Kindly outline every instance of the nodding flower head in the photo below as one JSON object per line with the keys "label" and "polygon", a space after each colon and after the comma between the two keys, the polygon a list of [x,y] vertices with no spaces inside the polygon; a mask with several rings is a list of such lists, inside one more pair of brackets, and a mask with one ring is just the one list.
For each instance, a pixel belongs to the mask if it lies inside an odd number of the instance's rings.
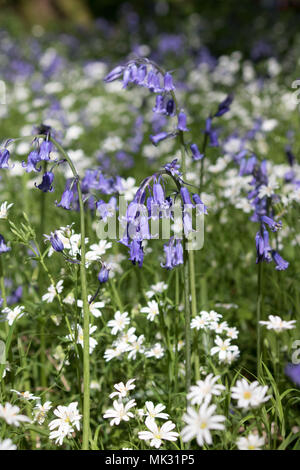
{"label": "nodding flower head", "polygon": [[229,95],[219,104],[218,109],[214,116],[216,117],[220,117],[221,116],[230,110],[230,106],[233,101],[233,95]]}
{"label": "nodding flower head", "polygon": [[283,222],[279,221],[278,222],[269,217],[265,215],[264,214],[261,218],[261,221],[266,224],[270,227],[271,231],[275,232],[282,228],[282,223]]}
{"label": "nodding flower head", "polygon": [[190,130],[187,127],[187,120],[186,115],[182,110],[178,115],[178,120],[177,129],[183,132],[186,132]]}
{"label": "nodding flower head", "polygon": [[11,248],[7,246],[4,238],[1,234],[0,236],[0,254],[7,252],[11,250]]}
{"label": "nodding flower head", "polygon": [[281,257],[277,251],[273,250],[272,251],[272,255],[273,259],[276,264],[276,270],[285,270],[288,268],[289,264],[288,262]]}
{"label": "nodding flower head", "polygon": [[168,72],[164,75],[164,89],[166,92],[170,92],[175,90],[175,87],[173,83],[172,75]]}
{"label": "nodding flower head", "polygon": [[53,186],[52,185],[54,179],[54,175],[51,171],[49,172],[45,172],[42,178],[42,182],[38,185],[37,186],[35,182],[35,186],[39,189],[44,192],[53,192],[54,190]]}
{"label": "nodding flower head", "polygon": [[9,168],[9,161],[10,155],[9,151],[5,148],[5,149],[0,150],[0,168],[5,169]]}
{"label": "nodding flower head", "polygon": [[53,249],[58,252],[60,252],[64,250],[64,245],[60,238],[58,236],[56,232],[51,232],[50,236],[46,235],[45,236],[46,240],[49,240],[51,244]]}
{"label": "nodding flower head", "polygon": [[134,265],[137,264],[138,264],[139,267],[142,267],[143,263],[144,254],[142,244],[142,242],[138,240],[132,240],[130,244],[130,259]]}
{"label": "nodding flower head", "polygon": [[104,263],[103,262],[100,272],[98,274],[98,279],[101,284],[107,282],[109,278],[109,274],[110,268]]}
{"label": "nodding flower head", "polygon": [[263,233],[259,232],[257,232],[255,240],[256,240],[256,246],[257,254],[256,263],[258,263],[264,261],[270,262],[272,258],[271,257],[271,248],[269,242],[269,235],[268,231],[264,228]]}
{"label": "nodding flower head", "polygon": [[74,198],[74,194],[72,190],[67,188],[63,193],[62,196],[61,200],[57,205],[57,207],[61,207],[67,210],[70,210],[71,208],[71,204]]}
{"label": "nodding flower head", "polygon": [[125,67],[123,66],[116,66],[104,79],[104,81],[107,83],[114,81],[120,78],[122,75],[124,71]]}
{"label": "nodding flower head", "polygon": [[26,169],[25,171],[28,172],[26,173],[34,171],[35,172],[39,172],[41,171],[41,167],[37,168],[37,165],[40,161],[40,156],[38,151],[34,150],[30,152],[29,156],[28,154],[27,164],[24,160],[22,163],[23,168],[27,168]]}
{"label": "nodding flower head", "polygon": [[197,144],[192,144],[191,143],[190,148],[192,152],[192,156],[195,162],[196,161],[201,160],[204,156],[205,155],[200,152],[198,147]]}
{"label": "nodding flower head", "polygon": [[170,270],[179,265],[183,264],[183,249],[182,245],[181,240],[177,239],[175,244],[174,237],[170,237],[169,243],[164,245],[165,260],[165,264],[161,264],[162,267],[168,269],[166,270]]}
{"label": "nodding flower head", "polygon": [[50,153],[52,150],[52,142],[50,141],[44,140],[41,144],[40,146],[39,153],[40,160],[42,160],[46,161],[50,160]]}
{"label": "nodding flower head", "polygon": [[159,133],[155,135],[150,135],[150,139],[153,144],[153,145],[157,146],[159,143],[160,142],[164,140],[175,136],[173,135],[175,134],[162,131],[162,132]]}

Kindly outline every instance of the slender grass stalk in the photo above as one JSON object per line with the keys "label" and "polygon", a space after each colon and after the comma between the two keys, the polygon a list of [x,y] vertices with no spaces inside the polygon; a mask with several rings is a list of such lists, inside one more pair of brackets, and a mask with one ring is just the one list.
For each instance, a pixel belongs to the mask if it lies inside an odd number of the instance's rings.
{"label": "slender grass stalk", "polygon": [[[42,317],[39,323],[40,323],[40,374],[41,386],[46,389],[47,385],[47,377],[46,370],[47,372],[46,363],[46,347],[45,324],[45,319]],[[43,240],[43,236],[45,232],[45,224],[46,222],[45,217],[45,213],[46,193],[42,191],[40,197],[40,224],[38,238],[40,247],[42,246]],[[42,279],[43,277],[43,271],[39,270],[38,281],[39,287],[40,291],[43,285]],[[44,161],[43,168],[43,172],[47,172],[47,161]]]}
{"label": "slender grass stalk", "polygon": [[89,309],[87,293],[87,286],[85,260],[85,224],[84,207],[79,176],[72,161],[61,145],[54,139],[50,137],[51,142],[52,142],[67,161],[75,179],[77,188],[79,204],[81,239],[81,249],[80,272],[83,307],[84,316],[83,321],[83,402],[83,431],[82,450],[88,450],[89,448],[90,411],[90,364],[89,341],[89,317],[90,313]]}
{"label": "slender grass stalk", "polygon": [[257,320],[257,378],[259,375],[260,370],[261,348],[261,328],[260,323],[259,323],[262,317],[262,313],[263,281],[263,264],[262,262],[258,263],[257,287],[257,304],[256,308]]}

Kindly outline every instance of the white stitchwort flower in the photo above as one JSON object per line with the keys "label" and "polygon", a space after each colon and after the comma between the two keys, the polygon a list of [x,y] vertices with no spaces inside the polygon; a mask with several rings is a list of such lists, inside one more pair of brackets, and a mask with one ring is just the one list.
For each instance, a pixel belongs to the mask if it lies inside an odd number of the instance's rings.
{"label": "white stitchwort flower", "polygon": [[146,401],[145,405],[146,407],[146,415],[154,419],[158,418],[165,419],[165,420],[169,418],[169,415],[166,413],[162,412],[166,407],[162,404],[158,403],[160,404],[154,405],[155,404],[151,401]]}
{"label": "white stitchwort flower", "polygon": [[[102,301],[98,302],[94,302],[89,303],[89,308],[90,312],[95,318],[98,318],[103,315],[102,314],[101,309],[105,307],[105,302]],[[78,307],[82,308],[83,310],[83,302],[80,298],[77,302]],[[92,296],[88,296],[88,301],[90,302],[90,301],[92,298]]]}
{"label": "white stitchwort flower", "polygon": [[129,391],[134,389],[135,388],[134,381],[137,379],[130,379],[125,384],[122,382],[115,384],[114,387],[117,391],[110,394],[109,397],[112,398],[116,396],[120,399],[126,397]]}
{"label": "white stitchwort flower", "polygon": [[0,404],[0,418],[4,419],[5,420],[7,424],[12,425],[17,427],[19,426],[21,422],[30,422],[30,420],[27,416],[19,414],[18,414],[20,410],[18,406],[11,405],[11,404],[7,402],[4,406]]}
{"label": "white stitchwort flower", "polygon": [[182,438],[184,442],[188,442],[195,438],[199,446],[203,446],[205,443],[212,444],[212,439],[210,431],[211,429],[216,430],[223,430],[225,425],[221,423],[226,420],[225,416],[221,415],[213,415],[216,409],[216,405],[212,405],[208,406],[208,403],[204,402],[198,410],[192,407],[187,407],[187,413],[185,413],[183,417],[183,421],[187,424],[184,428],[181,433]]}
{"label": "white stitchwort flower", "polygon": [[162,445],[164,440],[171,441],[176,441],[179,434],[173,430],[176,425],[170,421],[166,422],[159,428],[154,419],[148,416],[146,419],[145,423],[149,431],[140,431],[138,434],[139,439],[143,440],[150,441],[150,446],[158,449]]}
{"label": "white stitchwort flower", "polygon": [[126,403],[126,405],[117,401],[118,400],[114,400],[113,404],[113,408],[107,410],[103,416],[105,418],[112,418],[110,422],[111,426],[115,425],[119,425],[121,421],[129,421],[130,418],[133,418],[133,413],[129,411],[129,410],[135,406],[136,406],[136,404],[135,400],[131,400]]}
{"label": "white stitchwort flower", "polygon": [[209,320],[209,316],[208,312],[204,311],[201,312],[201,313],[191,320],[191,328],[194,329],[194,328],[198,330],[203,329],[204,329],[208,326],[210,322]]}
{"label": "white stitchwort flower", "polygon": [[268,386],[262,386],[256,381],[249,384],[245,378],[237,381],[234,387],[231,388],[231,397],[238,400],[237,406],[246,409],[250,407],[256,407],[269,400],[271,396],[265,396],[268,389]]}
{"label": "white stitchwort flower", "polygon": [[12,392],[16,393],[19,397],[24,399],[28,401],[33,400],[39,400],[39,397],[34,396],[33,394],[28,391],[20,392],[14,389],[11,389]]}
{"label": "white stitchwort flower", "polygon": [[159,309],[158,304],[156,301],[152,300],[153,301],[149,301],[147,307],[140,308],[142,313],[147,313],[147,319],[151,321],[155,321],[154,320],[159,314]]}
{"label": "white stitchwort flower", "polygon": [[24,314],[24,306],[17,306],[13,309],[11,309],[8,307],[4,308],[2,311],[5,315],[6,317],[6,321],[8,321],[8,325],[11,326],[14,322],[16,320],[21,318]]}
{"label": "white stitchwort flower", "polygon": [[63,280],[60,280],[55,287],[52,283],[48,289],[48,292],[42,296],[42,300],[47,302],[48,303],[54,302],[53,301],[57,294],[60,294],[63,290]]}
{"label": "white stitchwort flower", "polygon": [[75,429],[80,430],[80,421],[82,417],[79,413],[77,408],[78,406],[78,402],[73,402],[67,406],[63,406],[59,405],[54,411],[54,415],[58,417],[49,423],[50,435],[49,434],[50,439],[55,439],[55,442],[62,445],[63,441],[65,437],[70,437],[75,431]]}
{"label": "white stitchwort flower", "polygon": [[154,357],[157,359],[159,359],[164,356],[164,349],[161,345],[160,343],[156,343],[150,350],[145,352],[145,356],[151,358],[149,357]]}
{"label": "white stitchwort flower", "polygon": [[211,400],[213,395],[219,396],[225,388],[222,384],[215,383],[219,380],[220,376],[215,376],[211,373],[211,374],[207,375],[204,380],[198,380],[196,386],[191,386],[190,390],[187,396],[188,400],[190,400],[192,405],[200,405],[202,402],[204,400],[208,402]]}
{"label": "white stitchwort flower", "polygon": [[109,321],[107,324],[110,328],[112,328],[111,334],[115,335],[119,332],[125,329],[126,325],[130,324],[130,320],[128,317],[128,312],[121,313],[120,311],[117,311],[114,316],[114,319]]}
{"label": "white stitchwort flower", "polygon": [[266,326],[268,330],[273,330],[277,332],[281,332],[288,329],[292,329],[296,327],[295,322],[296,324],[296,320],[286,321],[281,319],[281,317],[277,316],[270,315],[268,316],[269,320],[267,321],[260,321],[259,323]]}
{"label": "white stitchwort flower", "polygon": [[231,340],[229,338],[224,340],[222,340],[218,335],[215,340],[216,347],[215,345],[210,351],[211,355],[218,353],[219,360],[222,361],[226,360],[227,354],[229,352],[233,352],[238,350],[238,348],[236,345],[232,345],[230,344]]}
{"label": "white stitchwort flower", "polygon": [[6,201],[2,203],[0,207],[0,219],[7,219],[9,209],[14,205],[13,203],[9,204],[8,203],[7,201]]}
{"label": "white stitchwort flower", "polygon": [[0,442],[0,450],[9,451],[13,450],[17,450],[17,448],[15,444],[11,441],[12,440],[8,438],[1,441]]}
{"label": "white stitchwort flower", "polygon": [[155,295],[158,294],[162,294],[168,287],[169,286],[165,283],[163,282],[159,282],[151,286],[150,290],[146,292],[146,297],[150,299],[151,298]]}
{"label": "white stitchwort flower", "polygon": [[239,450],[261,450],[261,447],[265,445],[265,441],[264,437],[260,437],[258,434],[251,433],[246,437],[242,437],[238,438],[237,442],[237,446]]}
{"label": "white stitchwort flower", "polygon": [[[83,349],[84,343],[84,334],[83,329],[81,325],[77,325],[77,339],[76,339],[76,335],[74,331],[73,335],[68,335],[67,338],[68,339],[73,342],[76,340],[76,343],[81,345]],[[95,339],[90,336],[97,330],[97,326],[89,324],[89,350],[90,354],[92,353],[98,343]]]}
{"label": "white stitchwort flower", "polygon": [[51,403],[50,401],[46,401],[43,405],[41,403],[37,403],[35,407],[34,408],[34,422],[38,422],[38,424],[42,425],[44,422],[47,416],[47,414],[50,410],[52,407]]}

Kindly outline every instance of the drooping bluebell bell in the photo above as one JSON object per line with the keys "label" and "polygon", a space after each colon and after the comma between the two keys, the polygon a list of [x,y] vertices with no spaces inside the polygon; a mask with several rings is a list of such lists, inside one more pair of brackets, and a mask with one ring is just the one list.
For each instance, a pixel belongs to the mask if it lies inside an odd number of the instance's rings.
{"label": "drooping bluebell bell", "polygon": [[164,97],[161,95],[157,95],[156,98],[155,107],[152,108],[152,110],[154,113],[163,114],[167,111],[165,111],[164,101]]}
{"label": "drooping bluebell bell", "polygon": [[275,232],[282,228],[282,222],[280,221],[276,221],[270,217],[266,215],[264,215],[261,217],[261,221],[266,224],[270,227],[271,231]]}
{"label": "drooping bluebell bell", "polygon": [[54,179],[54,175],[51,171],[49,172],[45,172],[42,178],[42,182],[38,185],[37,186],[35,182],[35,186],[39,189],[44,192],[53,192],[54,190],[53,186],[52,185]]}
{"label": "drooping bluebell bell", "polygon": [[173,83],[172,75],[168,72],[164,75],[164,89],[166,92],[170,92],[175,90],[175,87]]}
{"label": "drooping bluebell bell", "polygon": [[218,109],[214,116],[217,117],[219,117],[223,115],[230,110],[230,105],[232,104],[233,100],[233,96],[234,95],[230,94],[218,105]]}
{"label": "drooping bluebell bell", "polygon": [[290,363],[286,365],[285,369],[285,373],[299,388],[300,386],[300,364],[292,364]]}
{"label": "drooping bluebell bell", "polygon": [[173,116],[175,115],[176,107],[174,100],[171,98],[167,100],[165,107],[165,113],[169,116]]}
{"label": "drooping bluebell bell", "polygon": [[256,246],[257,254],[256,263],[258,263],[264,261],[270,262],[272,260],[271,255],[271,248],[269,242],[269,235],[268,231],[264,228],[263,233],[259,232],[257,232],[255,240],[256,242]]}
{"label": "drooping bluebell bell", "polygon": [[282,258],[276,250],[272,250],[271,255],[272,253],[272,257],[276,265],[275,269],[278,270],[285,270],[288,268],[289,264],[287,261]]}
{"label": "drooping bluebell bell", "polygon": [[132,240],[130,244],[130,259],[134,265],[137,264],[138,264],[139,267],[142,267],[143,263],[144,253],[142,245],[142,242],[137,240]]}
{"label": "drooping bluebell bell", "polygon": [[204,154],[200,152],[198,147],[197,144],[192,144],[191,143],[190,148],[192,152],[192,156],[194,161],[196,161],[201,160],[204,156]]}
{"label": "drooping bluebell bell", "polygon": [[150,139],[152,143],[156,146],[162,141],[173,136],[173,134],[172,133],[164,132],[164,131],[154,135],[150,135]]}
{"label": "drooping bluebell bell", "polygon": [[57,207],[61,207],[67,210],[70,210],[71,208],[71,204],[74,198],[74,194],[72,190],[67,187],[64,191],[62,195],[61,200],[57,205]]}
{"label": "drooping bluebell bell", "polygon": [[52,142],[48,140],[44,140],[41,144],[39,150],[39,155],[40,159],[46,161],[50,160],[50,153],[52,150]]}
{"label": "drooping bluebell bell", "polygon": [[5,169],[9,168],[9,164],[10,152],[5,148],[0,150],[0,167],[1,169]]}
{"label": "drooping bluebell bell", "polygon": [[30,152],[28,156],[27,162],[23,161],[22,164],[23,168],[27,168],[26,169],[25,171],[28,172],[26,173],[34,171],[35,172],[39,172],[41,171],[41,167],[37,168],[37,164],[40,162],[40,158],[39,153],[37,150],[34,150]]}
{"label": "drooping bluebell bell", "polygon": [[107,282],[109,278],[109,274],[110,268],[104,263],[103,262],[100,272],[98,274],[98,279],[101,284]]}
{"label": "drooping bluebell bell", "polygon": [[0,254],[10,251],[11,249],[6,243],[4,238],[0,233]]}
{"label": "drooping bluebell bell", "polygon": [[97,201],[96,204],[97,211],[99,212],[101,219],[105,222],[106,222],[108,218],[112,217],[115,213],[117,205],[117,201],[115,197],[111,197],[111,198],[108,203],[102,200]]}
{"label": "drooping bluebell bell", "polygon": [[209,145],[212,147],[217,147],[219,146],[218,137],[216,130],[212,128],[212,118],[210,115],[206,120],[205,129],[205,133],[209,138]]}
{"label": "drooping bluebell bell", "polygon": [[121,77],[124,71],[125,67],[123,66],[118,66],[109,72],[109,73],[104,79],[105,82],[108,83],[109,83],[116,80]]}
{"label": "drooping bluebell bell", "polygon": [[186,132],[190,130],[187,127],[187,120],[186,115],[182,110],[178,115],[178,120],[177,129],[183,132]]}
{"label": "drooping bluebell bell", "polygon": [[49,241],[50,241],[51,244],[53,249],[58,252],[60,252],[64,250],[64,245],[62,241],[58,236],[56,232],[51,232],[50,236],[46,235],[45,234],[45,239]]}
{"label": "drooping bluebell bell", "polygon": [[194,202],[196,205],[196,209],[197,209],[199,214],[208,214],[206,205],[203,203],[198,194],[194,193],[192,196],[192,198]]}

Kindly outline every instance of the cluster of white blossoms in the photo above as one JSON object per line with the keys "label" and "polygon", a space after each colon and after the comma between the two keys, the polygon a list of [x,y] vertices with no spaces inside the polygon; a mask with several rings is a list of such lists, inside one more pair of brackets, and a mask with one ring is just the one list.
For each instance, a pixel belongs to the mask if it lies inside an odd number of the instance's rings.
{"label": "cluster of white blossoms", "polygon": [[292,329],[296,327],[296,320],[286,321],[282,319],[278,316],[269,315],[268,317],[269,321],[260,321],[259,323],[266,326],[268,330],[273,330],[278,333],[283,331],[286,330]]}
{"label": "cluster of white blossoms", "polygon": [[[215,404],[210,404],[213,397],[220,396],[225,389],[225,387],[220,383],[216,383],[220,380],[220,376],[215,376],[211,373],[203,380],[197,381],[196,385],[191,387],[187,396],[188,402],[191,404],[187,407],[187,411],[183,416],[183,420],[186,424],[181,433],[182,438],[184,442],[188,442],[195,438],[199,446],[203,446],[205,443],[209,445],[212,444],[212,439],[210,430],[224,430],[224,426],[225,416],[215,414],[217,407]],[[191,405],[197,405],[197,408]]]}
{"label": "cluster of white blossoms", "polygon": [[115,342],[114,340],[110,348],[105,350],[104,357],[107,362],[115,358],[119,358],[126,353],[128,359],[136,360],[137,353],[142,354],[149,358],[154,357],[152,358],[160,359],[164,354],[164,349],[160,343],[156,343],[151,347],[146,350],[144,345],[145,335],[136,336],[136,328],[130,326],[130,319],[128,316],[128,312],[123,312],[117,311],[112,320],[108,321],[107,326],[111,328],[111,335],[117,336]]}
{"label": "cluster of white blossoms", "polygon": [[125,383],[121,382],[114,385],[115,391],[110,394],[110,398],[116,397],[119,398],[113,401],[113,407],[108,409],[103,416],[106,419],[110,419],[110,426],[119,425],[121,421],[128,421],[135,416],[130,410],[137,405],[134,399],[131,399],[125,402],[121,401],[127,398],[128,392],[136,388],[134,384],[135,379],[131,379]]}
{"label": "cluster of white blossoms", "polygon": [[54,440],[56,444],[62,445],[65,438],[70,438],[75,432],[80,430],[80,421],[82,417],[79,413],[78,408],[78,402],[72,402],[67,406],[63,406],[59,405],[53,412],[57,418],[51,421],[48,426],[51,431],[49,437]]}
{"label": "cluster of white blossoms", "polygon": [[[214,340],[215,346],[211,348],[210,352],[211,356],[217,354],[220,363],[225,363],[230,364],[239,357],[240,352],[238,346],[230,344],[232,339],[237,339],[239,333],[236,327],[230,327],[226,321],[221,321],[223,315],[212,310],[210,311],[201,311],[199,315],[192,319],[191,324],[191,328],[194,329],[214,332],[217,336]],[[219,336],[223,334],[223,338]]]}

